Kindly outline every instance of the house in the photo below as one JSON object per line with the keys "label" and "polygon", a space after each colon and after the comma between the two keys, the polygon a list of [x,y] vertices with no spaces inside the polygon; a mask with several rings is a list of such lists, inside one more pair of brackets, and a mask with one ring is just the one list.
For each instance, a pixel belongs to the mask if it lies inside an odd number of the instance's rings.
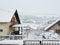
{"label": "house", "polygon": [[44,29],[44,30],[48,31],[49,30],[55,30],[53,31],[59,34],[60,34],[60,19],[57,19],[57,20]]}
{"label": "house", "polygon": [[16,29],[12,28],[13,25],[17,24],[21,24],[17,10],[9,10],[11,11],[7,11],[3,12],[5,11],[0,11],[0,35],[6,35],[15,34],[19,34],[19,31]]}

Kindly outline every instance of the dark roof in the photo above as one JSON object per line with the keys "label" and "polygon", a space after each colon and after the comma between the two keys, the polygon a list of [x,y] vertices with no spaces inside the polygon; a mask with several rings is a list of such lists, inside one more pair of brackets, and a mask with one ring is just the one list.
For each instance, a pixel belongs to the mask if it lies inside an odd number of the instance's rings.
{"label": "dark roof", "polygon": [[17,20],[18,24],[21,24],[19,16],[17,11],[16,9],[15,13],[14,13]]}

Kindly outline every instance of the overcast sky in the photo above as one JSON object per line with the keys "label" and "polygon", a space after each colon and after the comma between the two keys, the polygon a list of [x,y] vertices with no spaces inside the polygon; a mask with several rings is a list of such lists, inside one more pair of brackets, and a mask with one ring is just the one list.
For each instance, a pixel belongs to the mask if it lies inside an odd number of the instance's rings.
{"label": "overcast sky", "polygon": [[0,10],[4,10],[5,8],[5,10],[11,8],[18,9],[20,15],[60,15],[60,0],[0,0]]}

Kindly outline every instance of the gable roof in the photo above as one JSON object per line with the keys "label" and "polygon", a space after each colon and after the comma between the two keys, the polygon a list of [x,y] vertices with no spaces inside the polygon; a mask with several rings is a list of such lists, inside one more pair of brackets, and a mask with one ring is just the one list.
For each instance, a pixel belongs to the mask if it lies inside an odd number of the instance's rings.
{"label": "gable roof", "polygon": [[0,11],[0,22],[10,22],[13,16],[17,11],[18,10],[11,10],[9,11]]}
{"label": "gable roof", "polygon": [[57,19],[57,20],[45,28],[44,30],[48,30],[60,21],[60,19]]}
{"label": "gable roof", "polygon": [[17,10],[16,10],[14,14],[17,20],[18,24],[21,24],[19,16]]}

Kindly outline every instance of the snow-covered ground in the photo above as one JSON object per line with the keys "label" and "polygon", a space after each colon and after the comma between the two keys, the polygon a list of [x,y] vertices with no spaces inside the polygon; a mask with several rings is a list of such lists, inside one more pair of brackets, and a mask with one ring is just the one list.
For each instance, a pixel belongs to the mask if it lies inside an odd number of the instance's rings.
{"label": "snow-covered ground", "polygon": [[[30,23],[31,25],[28,25],[31,26],[32,28],[35,28],[36,26],[39,26],[37,27],[38,29],[42,29],[48,26],[49,25],[53,22],[59,18],[60,18],[60,16],[55,16],[55,15],[53,16],[53,15],[49,15],[49,16],[48,15],[45,15],[45,16],[41,15],[40,16],[33,16],[33,15],[29,16],[28,15],[27,16],[20,16],[20,18],[21,20],[20,21],[21,21],[21,23]],[[34,25],[32,26],[32,25]]]}
{"label": "snow-covered ground", "polygon": [[5,44],[3,45],[7,44],[10,44],[15,45],[13,44],[18,45],[23,45],[23,40],[2,40],[4,41],[0,41],[0,44]]}
{"label": "snow-covered ground", "polygon": [[[51,24],[53,22],[60,17],[58,16],[22,16],[21,20],[23,24],[24,23],[28,24],[31,29],[30,31],[30,29],[28,30],[23,31],[25,32],[24,35],[26,35],[24,39],[56,39],[60,39],[60,37],[60,36],[52,31],[47,31],[49,32],[44,31],[44,28]],[[59,38],[58,38],[58,37],[59,37]]]}
{"label": "snow-covered ground", "polygon": [[30,30],[25,33],[26,37],[23,39],[60,39],[60,35],[59,35],[51,30],[47,32],[46,31],[38,30]]}

